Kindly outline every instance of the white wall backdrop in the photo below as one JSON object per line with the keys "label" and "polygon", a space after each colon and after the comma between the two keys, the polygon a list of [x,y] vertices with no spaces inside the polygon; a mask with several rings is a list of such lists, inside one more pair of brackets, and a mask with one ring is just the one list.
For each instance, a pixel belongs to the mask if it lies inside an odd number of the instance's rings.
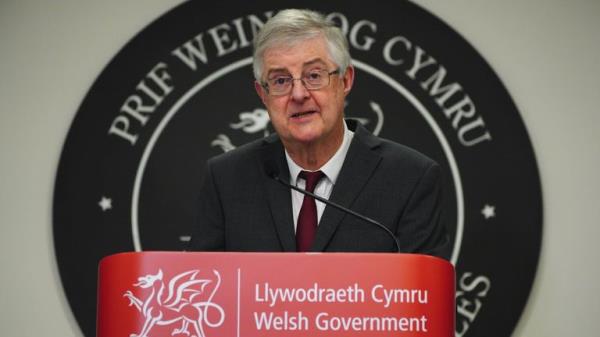
{"label": "white wall backdrop", "polygon": [[[417,0],[419,4],[443,19],[475,46],[502,79],[519,108],[533,143],[541,173],[544,202],[544,233],[541,260],[532,295],[514,337],[596,336],[600,327],[600,255],[597,243],[600,236],[600,180],[598,176],[600,161],[600,113],[597,107],[600,72],[600,2],[593,0],[565,1],[559,0],[529,1]],[[69,126],[82,99],[96,77],[120,48],[146,25],[177,4],[180,0],[29,1],[1,0],[0,6],[0,336],[81,336],[64,298],[54,258],[51,216],[53,185],[60,152]]]}

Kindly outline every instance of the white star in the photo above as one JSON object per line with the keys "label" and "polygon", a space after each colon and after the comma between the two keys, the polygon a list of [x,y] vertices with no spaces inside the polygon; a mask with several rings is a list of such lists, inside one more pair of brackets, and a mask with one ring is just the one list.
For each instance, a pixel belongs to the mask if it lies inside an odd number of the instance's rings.
{"label": "white star", "polygon": [[481,212],[485,218],[487,220],[496,216],[495,211],[495,206],[490,205],[486,204],[481,211]]}
{"label": "white star", "polygon": [[112,209],[112,199],[102,196],[102,198],[98,203],[98,204],[102,210],[102,211],[106,211]]}

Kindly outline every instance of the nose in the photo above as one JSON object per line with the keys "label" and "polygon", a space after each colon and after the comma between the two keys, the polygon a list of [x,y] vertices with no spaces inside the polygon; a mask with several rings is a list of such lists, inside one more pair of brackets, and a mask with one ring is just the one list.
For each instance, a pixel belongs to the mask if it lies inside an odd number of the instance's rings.
{"label": "nose", "polygon": [[292,85],[291,96],[293,100],[298,101],[302,101],[308,98],[310,95],[309,91],[306,88],[302,80],[300,79],[294,79]]}

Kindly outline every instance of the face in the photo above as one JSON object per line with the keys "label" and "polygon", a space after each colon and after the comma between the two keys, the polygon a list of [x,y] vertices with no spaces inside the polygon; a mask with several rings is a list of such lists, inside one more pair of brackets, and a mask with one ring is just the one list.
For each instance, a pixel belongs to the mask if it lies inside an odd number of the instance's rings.
{"label": "face", "polygon": [[[292,146],[318,144],[340,144],[343,137],[343,109],[346,95],[350,92],[354,75],[354,69],[350,66],[344,74],[337,74],[331,75],[329,85],[320,89],[308,91],[300,81],[294,81],[291,92],[286,95],[272,96],[257,82],[255,87],[267,109],[273,126],[286,146]],[[262,82],[277,75],[290,76],[297,79],[311,70],[321,69],[330,72],[336,70],[337,66],[330,58],[324,38],[318,37],[303,41],[292,46],[274,47],[265,51],[263,58],[263,69]]]}

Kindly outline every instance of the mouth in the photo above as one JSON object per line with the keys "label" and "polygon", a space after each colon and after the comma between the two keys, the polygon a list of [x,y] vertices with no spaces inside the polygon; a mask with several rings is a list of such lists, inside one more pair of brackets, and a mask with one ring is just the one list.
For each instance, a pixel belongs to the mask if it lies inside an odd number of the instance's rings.
{"label": "mouth", "polygon": [[310,111],[299,112],[291,114],[290,117],[293,118],[300,118],[311,115],[316,113],[318,112],[314,110],[310,110]]}

